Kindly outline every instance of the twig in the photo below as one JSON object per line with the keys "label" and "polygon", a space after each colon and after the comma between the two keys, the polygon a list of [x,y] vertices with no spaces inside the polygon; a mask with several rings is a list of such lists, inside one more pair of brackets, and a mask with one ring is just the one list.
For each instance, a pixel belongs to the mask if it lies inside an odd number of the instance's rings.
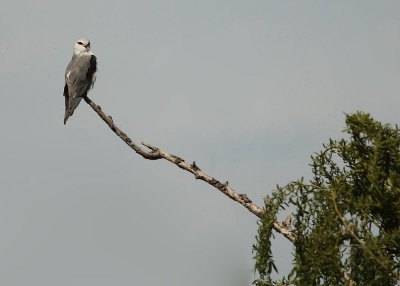
{"label": "twig", "polygon": [[[246,194],[239,194],[230,187],[229,186],[228,182],[223,183],[201,171],[201,169],[197,166],[195,162],[191,164],[186,163],[182,158],[165,152],[143,141],[142,144],[152,151],[146,151],[133,142],[130,138],[115,125],[111,116],[107,116],[101,109],[101,107],[97,105],[86,96],[85,95],[84,99],[92,108],[105,122],[118,137],[119,137],[130,147],[137,153],[146,159],[153,160],[164,159],[169,161],[184,170],[193,174],[195,178],[204,181],[220,191],[228,197],[244,206],[252,213],[261,218],[264,212],[264,210],[256,205],[248,198]],[[274,225],[274,229],[283,235],[292,242],[294,241],[296,237],[295,233],[283,224],[275,220]]]}

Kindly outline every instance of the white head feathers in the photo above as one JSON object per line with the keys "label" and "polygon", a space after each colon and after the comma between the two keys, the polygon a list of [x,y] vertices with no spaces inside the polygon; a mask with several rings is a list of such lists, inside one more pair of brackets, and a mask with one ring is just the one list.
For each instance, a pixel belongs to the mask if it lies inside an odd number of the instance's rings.
{"label": "white head feathers", "polygon": [[77,40],[74,45],[74,54],[77,55],[81,53],[86,53],[90,52],[90,41],[86,38],[82,38],[78,40]]}

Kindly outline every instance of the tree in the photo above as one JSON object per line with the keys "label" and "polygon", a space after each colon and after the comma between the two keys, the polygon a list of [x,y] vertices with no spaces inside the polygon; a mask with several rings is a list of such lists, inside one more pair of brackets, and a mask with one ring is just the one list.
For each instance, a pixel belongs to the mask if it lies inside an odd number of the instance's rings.
{"label": "tree", "polygon": [[[305,183],[303,178],[276,189],[269,199],[269,205],[260,222],[256,243],[253,247],[256,261],[255,268],[260,277],[254,284],[261,285],[294,284],[301,285],[395,285],[399,282],[400,270],[400,131],[398,127],[393,128],[389,125],[384,125],[372,119],[369,114],[359,113],[347,115],[345,132],[349,135],[349,139],[330,140],[329,144],[323,145],[323,150],[311,157],[312,179]],[[291,273],[280,281],[272,281],[270,274],[276,269],[271,252],[272,225],[276,219],[278,212],[288,207],[293,208],[294,227],[296,235],[294,242],[294,265]]]}
{"label": "tree", "polygon": [[[195,163],[189,164],[179,157],[165,152],[147,143],[142,142],[150,151],[145,150],[135,143],[115,125],[112,118],[105,113],[85,95],[84,99],[106,123],[114,133],[143,158],[151,160],[165,159],[217,189],[233,200],[241,204],[260,219],[256,242],[253,247],[255,261],[255,271],[259,274],[259,278],[253,282],[257,285],[395,285],[400,279],[400,131],[398,127],[393,128],[375,121],[368,115],[360,112],[346,117],[346,131],[351,138],[337,141],[330,140],[329,144],[323,145],[324,149],[313,156],[311,165],[314,176],[307,184],[303,179],[278,188],[268,197],[264,198],[265,208],[258,207],[244,194],[240,194],[230,187],[228,181],[223,183],[203,172]],[[271,277],[272,271],[277,271],[271,250],[272,228],[293,243],[295,252],[294,257],[294,266],[290,274],[279,281],[273,281]],[[288,207],[293,210],[293,231],[289,216],[283,223],[277,220],[278,212]]]}

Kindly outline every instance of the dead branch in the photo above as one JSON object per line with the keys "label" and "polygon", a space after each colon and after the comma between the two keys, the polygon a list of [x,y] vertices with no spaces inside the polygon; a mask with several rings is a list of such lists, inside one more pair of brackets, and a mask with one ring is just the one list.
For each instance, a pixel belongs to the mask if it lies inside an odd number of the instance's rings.
{"label": "dead branch", "polygon": [[[164,159],[169,161],[184,170],[193,174],[195,178],[203,181],[214,187],[233,200],[239,203],[249,210],[252,213],[261,218],[264,212],[264,210],[256,205],[248,198],[246,194],[239,194],[230,187],[227,181],[223,183],[201,171],[201,169],[197,166],[195,162],[191,164],[186,163],[182,158],[165,152],[147,143],[143,142],[141,144],[147,147],[151,151],[146,151],[133,142],[130,138],[115,125],[111,116],[107,116],[101,109],[101,107],[97,105],[86,96],[85,95],[84,99],[92,108],[105,122],[115,134],[119,137],[130,147],[137,153],[146,159],[153,160]],[[275,221],[274,226],[275,230],[283,235],[292,242],[295,240],[296,236],[292,230],[281,222]]]}

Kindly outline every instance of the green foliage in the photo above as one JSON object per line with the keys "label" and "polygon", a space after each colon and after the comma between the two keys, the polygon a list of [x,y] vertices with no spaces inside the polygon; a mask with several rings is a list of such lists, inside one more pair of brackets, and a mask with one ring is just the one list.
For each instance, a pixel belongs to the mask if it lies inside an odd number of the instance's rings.
{"label": "green foliage", "polygon": [[270,285],[272,282],[270,275],[273,270],[277,272],[278,271],[272,258],[271,245],[270,239],[273,235],[272,231],[274,223],[276,219],[276,215],[280,209],[284,209],[286,204],[286,199],[287,195],[283,192],[274,192],[271,198],[267,198],[270,206],[267,211],[265,211],[261,221],[258,222],[259,227],[258,232],[258,236],[256,236],[256,244],[253,245],[253,251],[257,254],[253,257],[256,261],[255,265],[255,269],[259,274],[261,278],[252,282],[258,286]]}
{"label": "green foliage", "polygon": [[[346,116],[346,129],[349,139],[333,140],[323,146],[323,150],[311,157],[313,177],[309,183],[304,183],[302,179],[277,190],[273,193],[270,205],[259,224],[258,234],[253,249],[256,261],[255,269],[261,277],[254,283],[260,285],[282,285],[286,280],[279,282],[271,280],[270,274],[275,267],[271,251],[272,224],[282,206],[288,205],[293,209],[294,229],[297,236],[294,242],[294,265],[289,279],[293,285],[350,285],[350,280],[357,285],[395,285],[400,282],[400,129],[396,126],[384,125],[372,119],[369,114],[359,113]],[[344,279],[346,272],[350,279]]]}

